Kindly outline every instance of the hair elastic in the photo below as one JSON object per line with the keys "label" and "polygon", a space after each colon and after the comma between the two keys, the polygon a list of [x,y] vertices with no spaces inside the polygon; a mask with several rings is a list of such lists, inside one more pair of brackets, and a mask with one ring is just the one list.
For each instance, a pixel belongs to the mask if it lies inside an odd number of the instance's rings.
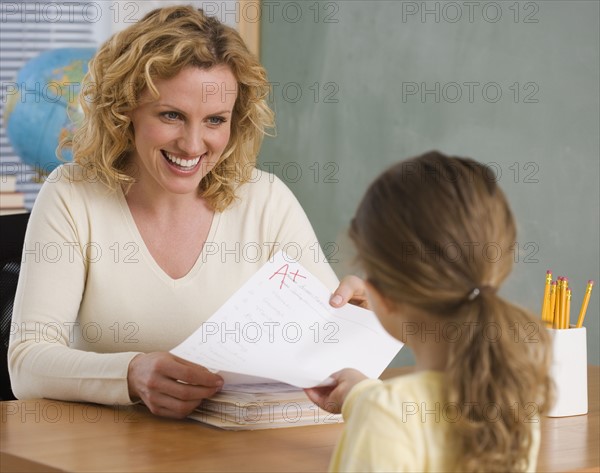
{"label": "hair elastic", "polygon": [[480,294],[481,292],[479,288],[477,287],[475,287],[469,294],[467,298],[469,300],[467,301],[472,301],[477,298]]}
{"label": "hair elastic", "polygon": [[481,285],[483,286],[473,288],[469,294],[468,293],[467,300],[470,302],[474,300],[478,297],[479,297],[481,293],[485,291],[487,292],[494,293],[496,292],[496,288],[492,286],[488,285]]}

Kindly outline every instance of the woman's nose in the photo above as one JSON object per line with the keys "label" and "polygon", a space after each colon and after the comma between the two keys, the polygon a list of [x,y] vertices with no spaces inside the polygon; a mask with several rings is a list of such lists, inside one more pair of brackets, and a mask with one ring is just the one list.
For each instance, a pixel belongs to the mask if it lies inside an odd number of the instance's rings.
{"label": "woman's nose", "polygon": [[194,157],[202,155],[206,151],[204,141],[203,133],[200,127],[186,127],[182,133],[178,140],[178,148],[189,157]]}

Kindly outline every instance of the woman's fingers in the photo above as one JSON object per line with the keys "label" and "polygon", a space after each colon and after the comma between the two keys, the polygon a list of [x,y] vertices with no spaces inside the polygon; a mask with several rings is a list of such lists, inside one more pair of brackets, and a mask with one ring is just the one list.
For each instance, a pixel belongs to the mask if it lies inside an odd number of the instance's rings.
{"label": "woman's fingers", "polygon": [[131,362],[128,371],[128,383],[131,399],[140,398],[153,413],[163,416],[181,418],[189,414],[199,405],[202,400],[215,394],[221,387],[223,383],[222,378],[203,367],[187,361],[165,352],[158,352],[136,356]]}
{"label": "woman's fingers", "polygon": [[357,276],[350,275],[343,278],[340,283],[337,289],[335,290],[330,299],[330,304],[335,307],[340,307],[348,303],[349,303],[363,307],[368,309],[368,305],[365,282]]}
{"label": "woman's fingers", "polygon": [[169,365],[166,372],[171,378],[193,385],[215,388],[221,387],[223,384],[223,380],[221,377],[202,366],[177,357],[173,355],[168,354],[173,357],[169,362]]}

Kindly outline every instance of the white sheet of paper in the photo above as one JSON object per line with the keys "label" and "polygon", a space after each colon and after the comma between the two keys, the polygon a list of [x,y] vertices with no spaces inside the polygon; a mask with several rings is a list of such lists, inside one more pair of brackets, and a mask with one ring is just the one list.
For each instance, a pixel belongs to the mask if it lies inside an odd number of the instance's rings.
{"label": "white sheet of paper", "polygon": [[349,304],[337,309],[329,305],[330,292],[319,280],[286,254],[280,251],[245,283],[219,310],[194,333],[171,351],[175,355],[219,372],[228,383],[252,382],[247,376],[258,377],[257,382],[271,379],[305,388],[329,383],[329,375],[343,368],[354,368],[373,378],[380,375],[403,345],[384,330],[373,312]]}

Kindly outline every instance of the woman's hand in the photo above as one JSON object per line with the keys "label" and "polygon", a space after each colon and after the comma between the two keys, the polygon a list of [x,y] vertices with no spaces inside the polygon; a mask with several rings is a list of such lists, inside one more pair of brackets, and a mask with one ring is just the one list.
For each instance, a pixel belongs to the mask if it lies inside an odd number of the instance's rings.
{"label": "woman's hand", "polygon": [[350,275],[345,277],[341,280],[340,284],[333,294],[330,299],[330,304],[334,307],[338,308],[349,302],[350,303],[364,308],[369,309],[366,290],[366,286],[364,281],[358,277]]}
{"label": "woman's hand", "polygon": [[202,400],[215,394],[223,384],[223,379],[202,366],[184,360],[166,352],[153,352],[153,353],[137,355],[129,364],[127,379],[131,399],[141,399],[151,412],[160,416],[178,418],[184,418],[196,408]]}
{"label": "woman's hand", "polygon": [[304,390],[310,400],[326,411],[333,413],[340,413],[343,404],[350,390],[357,384],[367,378],[364,374],[354,369],[347,368],[330,375],[337,382],[333,386],[317,387]]}

